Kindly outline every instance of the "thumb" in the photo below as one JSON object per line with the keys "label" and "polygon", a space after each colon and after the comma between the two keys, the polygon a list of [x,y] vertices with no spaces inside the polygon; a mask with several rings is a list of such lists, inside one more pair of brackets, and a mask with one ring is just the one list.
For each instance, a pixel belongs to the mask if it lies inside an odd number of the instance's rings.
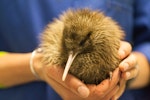
{"label": "thumb", "polygon": [[89,96],[90,92],[90,91],[86,85],[81,81],[72,75],[71,74],[67,74],[67,76],[64,82],[63,80],[62,82],[63,68],[56,66],[52,66],[50,67],[46,67],[49,69],[47,70],[49,74],[47,75],[56,81],[61,84],[65,87],[69,89],[76,94],[82,98],[85,98]]}

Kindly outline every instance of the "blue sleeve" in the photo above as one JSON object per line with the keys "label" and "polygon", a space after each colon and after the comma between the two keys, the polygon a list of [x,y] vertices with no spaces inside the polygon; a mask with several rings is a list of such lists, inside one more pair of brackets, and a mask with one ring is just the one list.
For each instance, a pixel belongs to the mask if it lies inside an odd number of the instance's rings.
{"label": "blue sleeve", "polygon": [[148,59],[150,62],[150,10],[149,12],[150,8],[150,1],[148,0],[136,0],[135,4],[134,8],[135,6],[135,12],[134,14],[135,18],[134,27],[135,25],[134,30],[134,37],[133,35],[134,43],[134,51],[138,51],[143,53]]}
{"label": "blue sleeve", "polygon": [[[20,85],[9,88],[4,89],[0,89],[0,100],[48,100],[46,96],[47,96],[46,88],[46,84],[43,82],[32,82],[34,83],[23,84],[25,85]],[[58,100],[60,99],[55,99]]]}

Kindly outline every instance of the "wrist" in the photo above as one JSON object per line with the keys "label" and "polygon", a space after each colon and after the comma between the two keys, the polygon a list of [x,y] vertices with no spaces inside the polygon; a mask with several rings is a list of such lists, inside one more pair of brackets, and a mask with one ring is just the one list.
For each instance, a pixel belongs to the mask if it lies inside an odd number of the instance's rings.
{"label": "wrist", "polygon": [[30,69],[32,73],[36,78],[38,80],[44,80],[42,69],[42,65],[41,58],[42,60],[41,49],[39,48],[35,50],[34,50],[31,55],[30,62]]}

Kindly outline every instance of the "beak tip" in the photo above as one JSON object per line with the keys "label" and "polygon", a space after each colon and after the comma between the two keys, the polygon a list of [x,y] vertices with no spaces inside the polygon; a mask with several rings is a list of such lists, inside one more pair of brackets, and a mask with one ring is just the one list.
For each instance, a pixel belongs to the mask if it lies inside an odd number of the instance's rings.
{"label": "beak tip", "polygon": [[66,77],[65,78],[63,74],[62,79],[62,81],[65,81]]}

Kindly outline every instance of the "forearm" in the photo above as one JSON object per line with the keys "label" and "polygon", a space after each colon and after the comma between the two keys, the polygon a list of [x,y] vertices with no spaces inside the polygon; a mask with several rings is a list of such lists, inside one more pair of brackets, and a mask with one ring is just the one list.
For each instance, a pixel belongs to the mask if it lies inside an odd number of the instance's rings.
{"label": "forearm", "polygon": [[136,78],[134,80],[133,78],[133,82],[132,80],[129,86],[129,88],[136,89],[136,88],[140,88],[144,87],[148,85],[150,80],[150,67],[148,62],[145,56],[141,53],[137,52],[133,52],[133,53],[137,58],[137,63],[139,70],[139,72]]}
{"label": "forearm", "polygon": [[15,53],[9,53],[7,54],[3,55],[5,56],[0,57],[0,84],[4,86],[4,87],[8,87],[20,84],[27,83],[33,81],[37,80],[36,79],[35,76],[31,73],[29,65],[29,61],[30,59],[31,53],[20,54],[18,53],[19,54]]}

